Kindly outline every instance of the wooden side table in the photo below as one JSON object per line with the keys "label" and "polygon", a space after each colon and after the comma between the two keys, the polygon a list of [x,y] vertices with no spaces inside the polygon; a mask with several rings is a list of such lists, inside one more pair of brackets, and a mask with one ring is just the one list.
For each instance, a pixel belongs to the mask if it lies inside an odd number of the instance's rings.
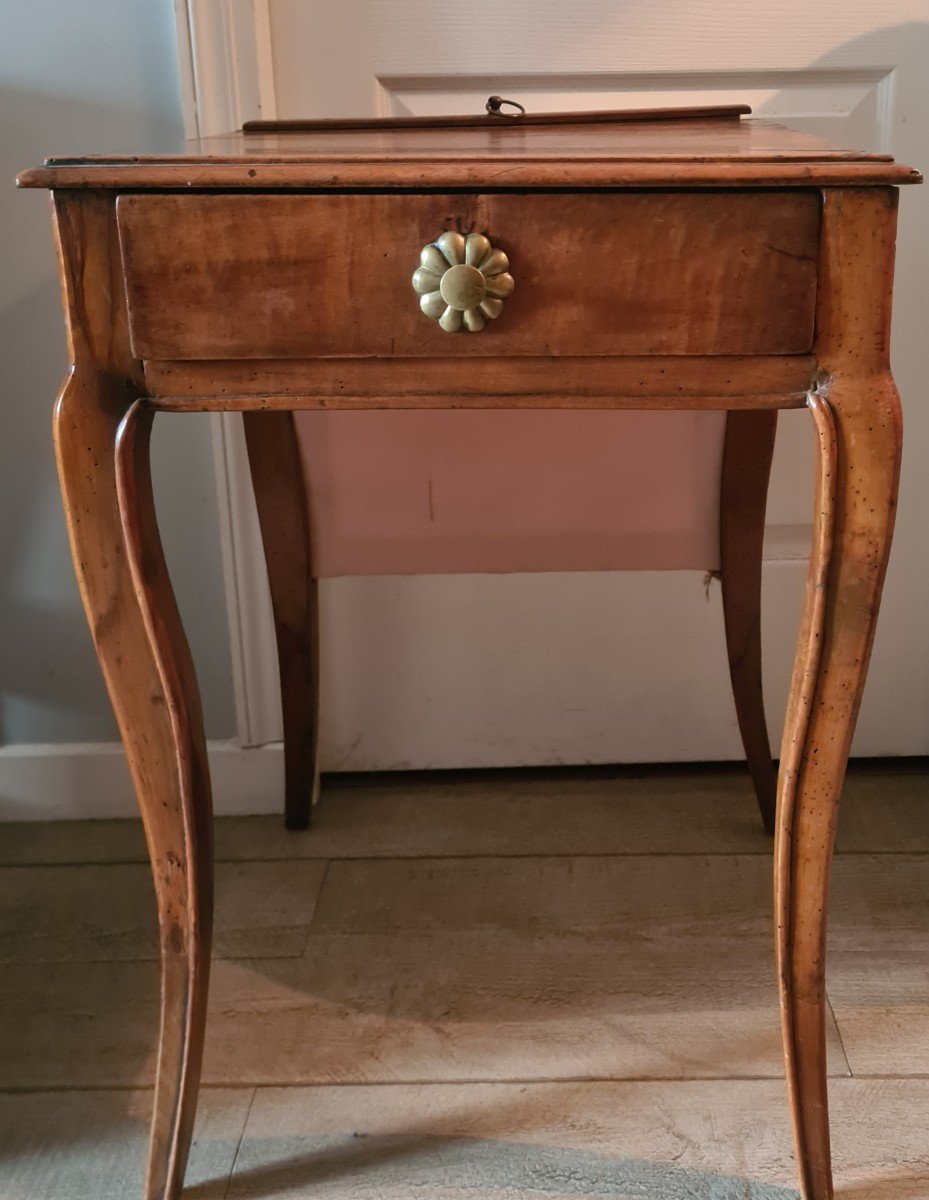
{"label": "wooden side table", "polygon": [[764,437],[778,409],[808,407],[819,443],[813,554],[780,763],[775,860],[778,963],[785,1059],[804,1200],[832,1197],[826,1082],[824,962],[827,888],[838,802],[868,661],[893,526],[901,442],[900,407],[889,365],[888,342],[898,185],[921,177],[888,158],[839,149],[730,109],[589,124],[484,118],[457,126],[272,128],[192,143],[178,157],[58,159],[20,175],[20,185],[51,188],[73,366],[55,406],[56,451],[75,565],[95,644],[125,745],[146,829],[158,901],[162,970],[161,1030],[146,1200],[173,1200],[181,1190],[196,1105],[206,1011],[212,906],[211,798],[197,683],[164,562],[154,515],[147,445],[156,411],[243,411],[259,493],[286,692],[289,813],[299,825],[315,763],[315,736],[306,716],[315,688],[314,605],[306,510],[291,414],[298,409],[509,407],[724,409],[734,415],[729,460],[738,497],[747,444]]}

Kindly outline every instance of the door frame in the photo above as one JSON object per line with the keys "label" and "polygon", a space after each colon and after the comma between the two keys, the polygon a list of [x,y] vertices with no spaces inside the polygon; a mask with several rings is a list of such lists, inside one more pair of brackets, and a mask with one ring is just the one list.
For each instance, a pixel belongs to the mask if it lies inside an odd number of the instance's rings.
{"label": "door frame", "polygon": [[[237,742],[246,748],[282,741],[280,698],[272,614],[240,415],[236,414],[211,415],[213,456],[234,692]],[[269,0],[174,0],[185,136],[191,138],[221,134],[240,128],[244,120],[276,116],[271,50]]]}

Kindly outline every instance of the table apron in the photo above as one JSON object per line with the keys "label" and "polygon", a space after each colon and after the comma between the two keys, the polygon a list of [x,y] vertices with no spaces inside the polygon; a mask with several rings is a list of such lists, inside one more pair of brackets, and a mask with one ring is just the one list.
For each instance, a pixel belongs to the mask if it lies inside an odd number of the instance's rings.
{"label": "table apron", "polygon": [[530,357],[474,362],[457,359],[322,359],[310,360],[146,361],[143,369],[148,398],[154,407],[167,410],[208,411],[264,409],[492,409],[496,408],[581,409],[721,409],[802,407],[819,374],[812,355],[764,357]]}

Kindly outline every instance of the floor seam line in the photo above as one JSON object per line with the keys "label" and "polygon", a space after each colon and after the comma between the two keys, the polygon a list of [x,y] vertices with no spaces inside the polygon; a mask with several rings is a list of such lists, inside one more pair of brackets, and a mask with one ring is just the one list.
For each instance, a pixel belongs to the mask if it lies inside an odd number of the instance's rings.
{"label": "floor seam line", "polygon": [[[434,860],[449,861],[470,861],[479,859],[516,860],[531,858],[585,858],[598,859],[611,858],[629,860],[659,858],[723,858],[727,857],[772,858],[772,850],[734,849],[730,850],[708,849],[691,851],[630,851],[506,852],[486,851],[458,854],[433,853],[345,854],[286,855],[253,857],[216,857],[215,865],[254,865],[278,863],[414,861]],[[59,869],[90,867],[150,867],[148,859],[124,859],[102,860],[93,859],[68,862],[51,861],[17,862],[0,862],[0,870]],[[929,850],[851,850],[836,850],[835,858],[929,858]]]}
{"label": "floor seam line", "polygon": [[229,1170],[223,1194],[223,1200],[227,1200],[232,1184],[235,1170],[249,1120],[257,1093],[257,1088],[253,1086],[235,1150]]}
{"label": "floor seam line", "polygon": [[307,926],[307,930],[299,958],[304,959],[313,936],[321,903],[329,876],[333,859],[327,859],[316,894],[312,914]]}
{"label": "floor seam line", "polygon": [[[674,1076],[632,1076],[469,1078],[390,1080],[310,1081],[265,1081],[258,1083],[202,1083],[200,1092],[251,1092],[275,1090],[342,1088],[451,1087],[476,1086],[486,1087],[507,1086],[576,1086],[580,1084],[619,1085],[675,1084],[683,1087],[737,1082],[783,1084],[782,1075],[723,1075],[686,1077]],[[47,1085],[0,1086],[0,1098],[42,1094],[59,1095],[90,1093],[125,1093],[154,1094],[154,1085],[126,1084]],[[929,1072],[908,1074],[869,1072],[850,1074],[830,1072],[828,1078],[832,1082],[852,1081],[856,1083],[873,1081],[906,1083],[929,1083]]]}
{"label": "floor seam line", "polygon": [[842,1053],[847,1069],[848,1078],[855,1078],[855,1074],[852,1069],[845,1044],[842,1031],[827,987],[825,994],[826,1003],[830,1012],[839,1042]]}

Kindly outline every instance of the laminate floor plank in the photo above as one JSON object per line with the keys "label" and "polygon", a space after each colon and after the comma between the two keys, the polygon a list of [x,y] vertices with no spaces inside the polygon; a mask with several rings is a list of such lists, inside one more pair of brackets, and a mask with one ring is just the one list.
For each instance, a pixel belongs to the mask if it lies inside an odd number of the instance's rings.
{"label": "laminate floor plank", "polygon": [[[152,1091],[60,1091],[0,1095],[0,1200],[137,1200],[141,1196]],[[253,1095],[252,1089],[205,1089],[201,1096],[187,1176],[186,1200],[223,1200]]]}
{"label": "laminate floor plank", "polygon": [[629,938],[643,943],[696,938],[734,942],[753,937],[773,938],[771,866],[766,857],[749,855],[565,856],[352,860],[331,862],[320,896],[313,925],[313,933],[390,933],[474,930],[512,930],[543,936],[552,931],[597,931],[611,938]]}
{"label": "laminate floor plank", "polygon": [[[777,1006],[768,942],[723,953],[708,970],[705,946],[646,946],[632,938],[612,940],[584,934],[556,934],[535,938],[495,932],[451,935],[313,935],[305,959],[220,963],[214,982],[204,1072],[209,1082],[282,1083],[601,1078],[781,1077],[783,1070]],[[830,1072],[848,1071],[837,1032],[829,1021]]]}
{"label": "laminate floor plank", "polygon": [[[543,937],[464,932],[456,935],[313,935],[305,958],[218,961],[213,972],[204,1077],[209,1084],[395,1081],[399,1080],[781,1076],[782,1066],[769,944],[753,941],[718,955],[711,971],[706,964],[707,945],[662,944],[567,932]],[[157,968],[154,962],[20,964],[0,977],[0,1088],[143,1086],[151,1083],[157,1012]],[[831,1072],[847,1070],[835,1030],[830,1026]]]}
{"label": "laminate floor plank", "polygon": [[895,769],[889,767],[853,768],[847,778],[840,808],[837,845],[840,853],[856,852],[865,853],[929,852],[929,770],[923,760],[919,760],[907,770],[905,762]]}
{"label": "laminate floor plank", "polygon": [[[297,833],[285,830],[280,816],[221,817],[216,820],[216,851],[219,861],[311,858],[549,854],[771,853],[771,842],[761,831],[746,771],[701,769],[689,774],[680,768],[648,767],[638,771],[623,767],[614,777],[540,773],[536,776],[444,781],[431,776],[353,785],[328,780],[311,829]],[[868,766],[851,768],[845,787],[839,825],[838,852],[929,852],[929,768],[892,769]],[[148,861],[140,822],[136,820],[7,823],[1,826],[0,865],[67,864]]]}
{"label": "laminate floor plank", "polygon": [[[770,863],[762,856],[680,856],[355,860],[330,863],[303,960],[229,963],[214,979],[214,1002],[221,1015],[211,1020],[205,1070],[215,1084],[229,1081],[228,1062],[235,1057],[241,1082],[372,1082],[394,1080],[779,1076],[783,1073],[772,948]],[[830,1028],[831,1070],[847,1070],[835,1028]]]}
{"label": "laminate floor plank", "polygon": [[[317,1200],[403,1200],[423,1194],[433,1200],[470,1200],[474,1197],[528,1200],[543,1195],[554,1200],[582,1197],[616,1200],[796,1200],[795,1175],[783,1083],[772,1081],[703,1081],[670,1083],[572,1083],[265,1089],[257,1090],[229,1189],[230,1200]],[[843,1079],[832,1083],[837,1193],[841,1200],[924,1200],[929,1190],[929,1081],[863,1081]]]}
{"label": "laminate floor plank", "polygon": [[929,855],[849,855],[837,861],[834,868],[831,933],[827,964],[828,991],[851,1067],[855,1074],[929,1075]]}
{"label": "laminate floor plank", "polygon": [[134,817],[122,819],[11,822],[0,824],[0,866],[23,866],[89,864],[122,862],[129,863],[148,863],[148,858],[141,820]]}
{"label": "laminate floor plank", "polygon": [[331,785],[325,789],[311,829],[293,839],[279,824],[261,824],[256,837],[245,823],[231,824],[218,834],[219,854],[231,858],[305,854],[331,857],[421,857],[503,855],[770,852],[771,842],[762,831],[748,777],[740,771],[686,773],[671,769],[656,772],[650,768],[638,773],[621,773],[612,778],[563,775],[445,781],[430,777],[356,786]]}
{"label": "laminate floor plank", "polygon": [[[0,868],[0,962],[51,962],[155,959],[158,953],[156,916],[151,874],[147,865],[135,864]],[[219,863],[217,870],[214,944],[217,957],[276,957],[302,954],[327,864],[321,861],[294,861],[288,862]]]}
{"label": "laminate floor plank", "polygon": [[[469,860],[360,860],[329,864],[302,958],[247,958],[214,964],[204,1077],[213,1084],[254,1083],[375,1082],[393,1080],[780,1076],[782,1068],[772,952],[769,863],[761,856],[682,856],[675,858],[512,858]],[[0,1086],[22,1086],[31,1069],[42,1085],[147,1082],[156,987],[154,963],[23,964],[0,981],[17,1035],[0,1062]],[[847,1070],[835,1029],[830,1028],[833,1073]],[[48,994],[37,1009],[34,994]]]}

